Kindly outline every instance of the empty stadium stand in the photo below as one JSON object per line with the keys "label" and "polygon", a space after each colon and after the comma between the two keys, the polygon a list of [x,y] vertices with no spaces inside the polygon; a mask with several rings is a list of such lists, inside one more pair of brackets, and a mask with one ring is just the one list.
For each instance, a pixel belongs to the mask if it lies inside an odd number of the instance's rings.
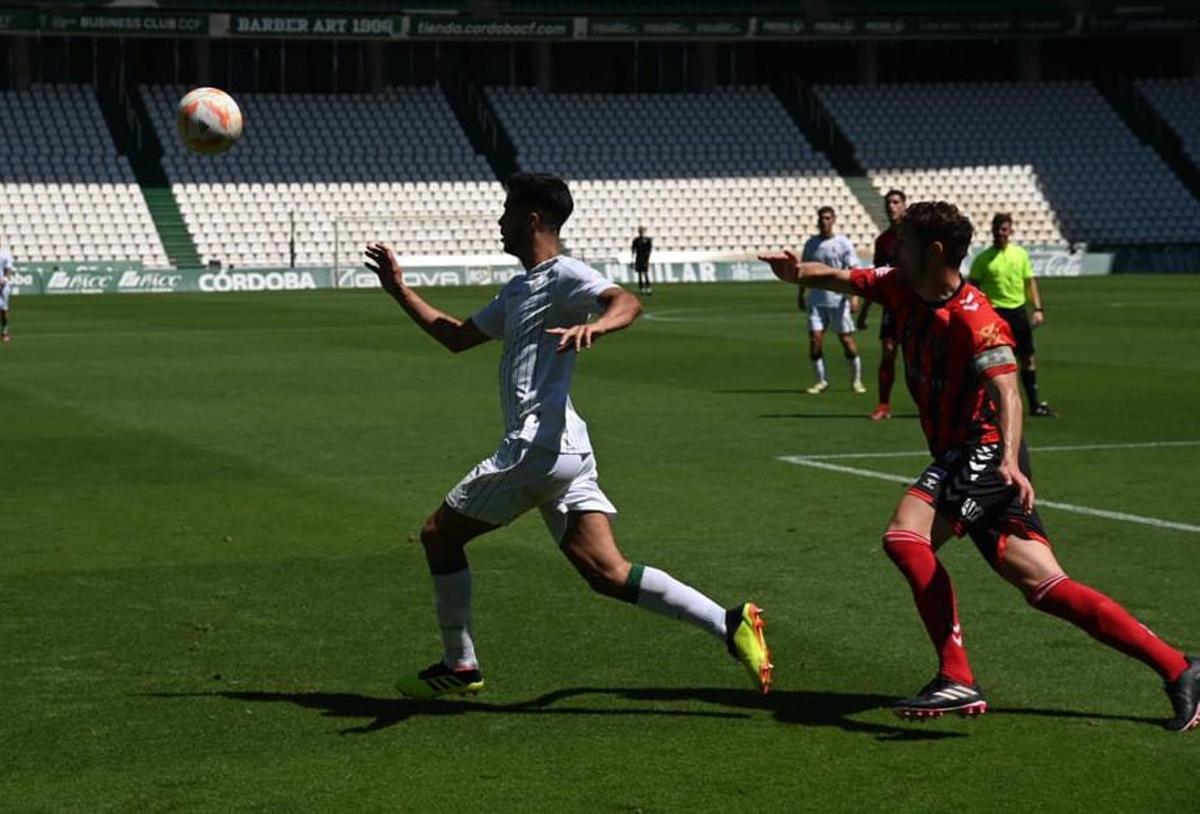
{"label": "empty stadium stand", "polygon": [[403,255],[497,255],[500,251],[496,220],[504,193],[485,159],[474,152],[440,89],[430,87],[389,89],[380,93],[351,95],[247,94],[237,96],[247,118],[244,138],[231,152],[215,157],[194,156],[185,151],[174,136],[174,108],[186,87],[143,86],[140,90],[164,150],[162,163],[203,260],[238,266],[277,266],[289,264],[290,225],[294,216],[297,265],[333,264],[336,243],[341,266],[361,264],[363,246],[374,239],[389,242]]}
{"label": "empty stadium stand", "polygon": [[1194,241],[1200,205],[1151,147],[1139,142],[1094,87],[1086,82],[1046,82],[1042,83],[950,83],[870,86],[826,85],[815,88],[819,99],[854,145],[856,157],[880,192],[893,185],[906,189],[912,199],[942,197],[960,204],[975,222],[978,242],[990,241],[988,229],[993,212],[1011,209],[1015,216],[1016,240],[1032,244],[1101,243],[1145,244]]}
{"label": "empty stadium stand", "polygon": [[1188,157],[1194,165],[1200,167],[1200,79],[1190,78],[1171,79],[1148,79],[1135,82],[1136,87],[1178,136]]}
{"label": "empty stadium stand", "polygon": [[47,84],[24,91],[0,92],[0,202],[0,246],[10,246],[18,262],[139,260],[151,268],[165,268],[169,263],[127,158],[118,154],[91,87]]}
{"label": "empty stadium stand", "polygon": [[742,255],[781,245],[798,245],[815,230],[816,208],[827,203],[839,212],[839,229],[864,248],[872,242],[877,227],[825,157],[811,148],[774,95],[763,88],[732,88],[702,93],[662,94],[554,94],[531,88],[488,88],[487,94],[518,151],[521,168],[559,173],[573,183],[577,209],[564,235],[572,250],[590,259],[627,258],[630,242],[639,225],[645,225],[658,251],[707,251]]}

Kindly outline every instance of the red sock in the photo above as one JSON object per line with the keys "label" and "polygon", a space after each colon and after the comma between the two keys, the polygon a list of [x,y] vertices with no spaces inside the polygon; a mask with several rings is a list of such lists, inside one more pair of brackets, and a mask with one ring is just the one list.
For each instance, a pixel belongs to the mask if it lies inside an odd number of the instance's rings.
{"label": "red sock", "polygon": [[955,682],[972,686],[974,679],[962,640],[954,592],[949,576],[933,552],[929,539],[914,532],[895,530],[884,534],[884,547],[887,554],[907,578],[919,613],[939,657],[939,673]]}
{"label": "red sock", "polygon": [[878,379],[879,401],[882,404],[890,404],[890,394],[894,383],[895,373],[895,364],[893,360],[892,364],[881,363],[878,372]]}
{"label": "red sock", "polygon": [[1070,622],[1080,628],[1099,641],[1125,654],[1141,661],[1156,671],[1167,682],[1175,681],[1187,667],[1187,660],[1184,654],[1168,645],[1155,634],[1139,622],[1124,608],[1109,597],[1085,585],[1073,581],[1063,573],[1042,582],[1029,599],[1031,606]]}

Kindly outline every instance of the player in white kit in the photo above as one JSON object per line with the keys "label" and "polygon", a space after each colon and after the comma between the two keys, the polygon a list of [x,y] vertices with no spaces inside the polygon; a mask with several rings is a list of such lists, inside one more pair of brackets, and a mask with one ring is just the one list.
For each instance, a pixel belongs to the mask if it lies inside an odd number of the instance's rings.
{"label": "player in white kit", "polygon": [[[820,394],[829,387],[823,350],[824,334],[830,330],[837,333],[850,368],[852,390],[856,393],[867,392],[861,380],[861,358],[853,337],[855,326],[851,314],[857,307],[857,299],[837,292],[814,289],[808,292],[808,322],[810,353],[816,379],[815,383],[805,391],[810,394]],[[845,235],[833,233],[837,215],[831,206],[823,206],[818,211],[818,234],[807,239],[802,254],[803,262],[818,262],[833,268],[848,269],[861,266],[853,245]],[[799,304],[803,310],[805,293],[801,289]]]}
{"label": "player in white kit", "polygon": [[563,553],[595,591],[668,616],[687,620],[718,638],[745,667],[762,693],[770,690],[771,668],[760,609],[748,602],[727,609],[660,570],[628,562],[616,544],[610,519],[617,511],[600,488],[595,459],[586,425],[571,405],[569,386],[577,352],[590,348],[597,339],[629,326],[641,312],[640,300],[583,263],[562,254],[558,232],[574,208],[565,182],[552,175],[519,173],[511,177],[500,225],[504,251],[517,257],[526,271],[506,284],[497,297],[465,321],[430,306],[403,282],[403,274],[390,247],[375,243],[367,248],[368,268],[376,272],[383,287],[424,331],[456,354],[495,338],[503,342],[499,374],[505,433],[496,452],[471,469],[426,522],[420,536],[434,583],[436,611],[442,635],[443,658],[424,670],[400,680],[396,688],[411,698],[477,693],[484,685],[472,633],[471,574],[463,548],[470,541],[537,507]]}
{"label": "player in white kit", "polygon": [[8,249],[0,247],[0,341],[7,343],[11,341],[11,336],[9,324],[9,317],[10,301],[12,289],[13,257]]}

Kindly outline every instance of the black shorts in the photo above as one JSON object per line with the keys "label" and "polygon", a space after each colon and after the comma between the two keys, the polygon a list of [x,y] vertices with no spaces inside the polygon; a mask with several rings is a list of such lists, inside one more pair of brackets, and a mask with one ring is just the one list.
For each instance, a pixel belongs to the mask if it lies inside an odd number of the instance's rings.
{"label": "black shorts", "polygon": [[[1016,487],[1004,483],[997,471],[1003,455],[1001,443],[964,446],[943,454],[929,466],[907,492],[932,505],[940,515],[952,523],[957,536],[969,535],[979,550],[992,566],[996,567],[1002,562],[1008,536],[1014,534],[1049,545],[1042,522],[1036,510],[1026,515],[1020,503]],[[1023,442],[1019,451],[1019,465],[1023,473],[1032,480],[1028,454]]]}
{"label": "black shorts", "polygon": [[883,308],[881,317],[879,338],[881,342],[891,341],[895,343],[898,339],[896,331],[896,322],[893,312],[889,309]]}
{"label": "black shorts", "polygon": [[635,263],[634,268],[635,272],[639,274],[644,274],[648,273],[649,269],[648,264],[640,263]]}
{"label": "black shorts", "polygon": [[1003,308],[995,308],[996,312],[1009,326],[1013,334],[1016,344],[1015,351],[1020,356],[1029,356],[1035,352],[1032,327],[1026,309],[1022,307],[1009,309]]}

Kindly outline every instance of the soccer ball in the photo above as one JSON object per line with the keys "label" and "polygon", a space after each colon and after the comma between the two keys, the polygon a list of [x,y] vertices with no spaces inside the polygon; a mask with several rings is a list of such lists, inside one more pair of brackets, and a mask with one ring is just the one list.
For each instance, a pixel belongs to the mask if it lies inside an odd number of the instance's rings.
{"label": "soccer ball", "polygon": [[209,87],[200,87],[190,91],[179,102],[176,113],[177,130],[184,145],[192,152],[207,155],[215,155],[228,151],[241,136],[243,129],[243,116],[239,107],[232,97],[220,89]]}

